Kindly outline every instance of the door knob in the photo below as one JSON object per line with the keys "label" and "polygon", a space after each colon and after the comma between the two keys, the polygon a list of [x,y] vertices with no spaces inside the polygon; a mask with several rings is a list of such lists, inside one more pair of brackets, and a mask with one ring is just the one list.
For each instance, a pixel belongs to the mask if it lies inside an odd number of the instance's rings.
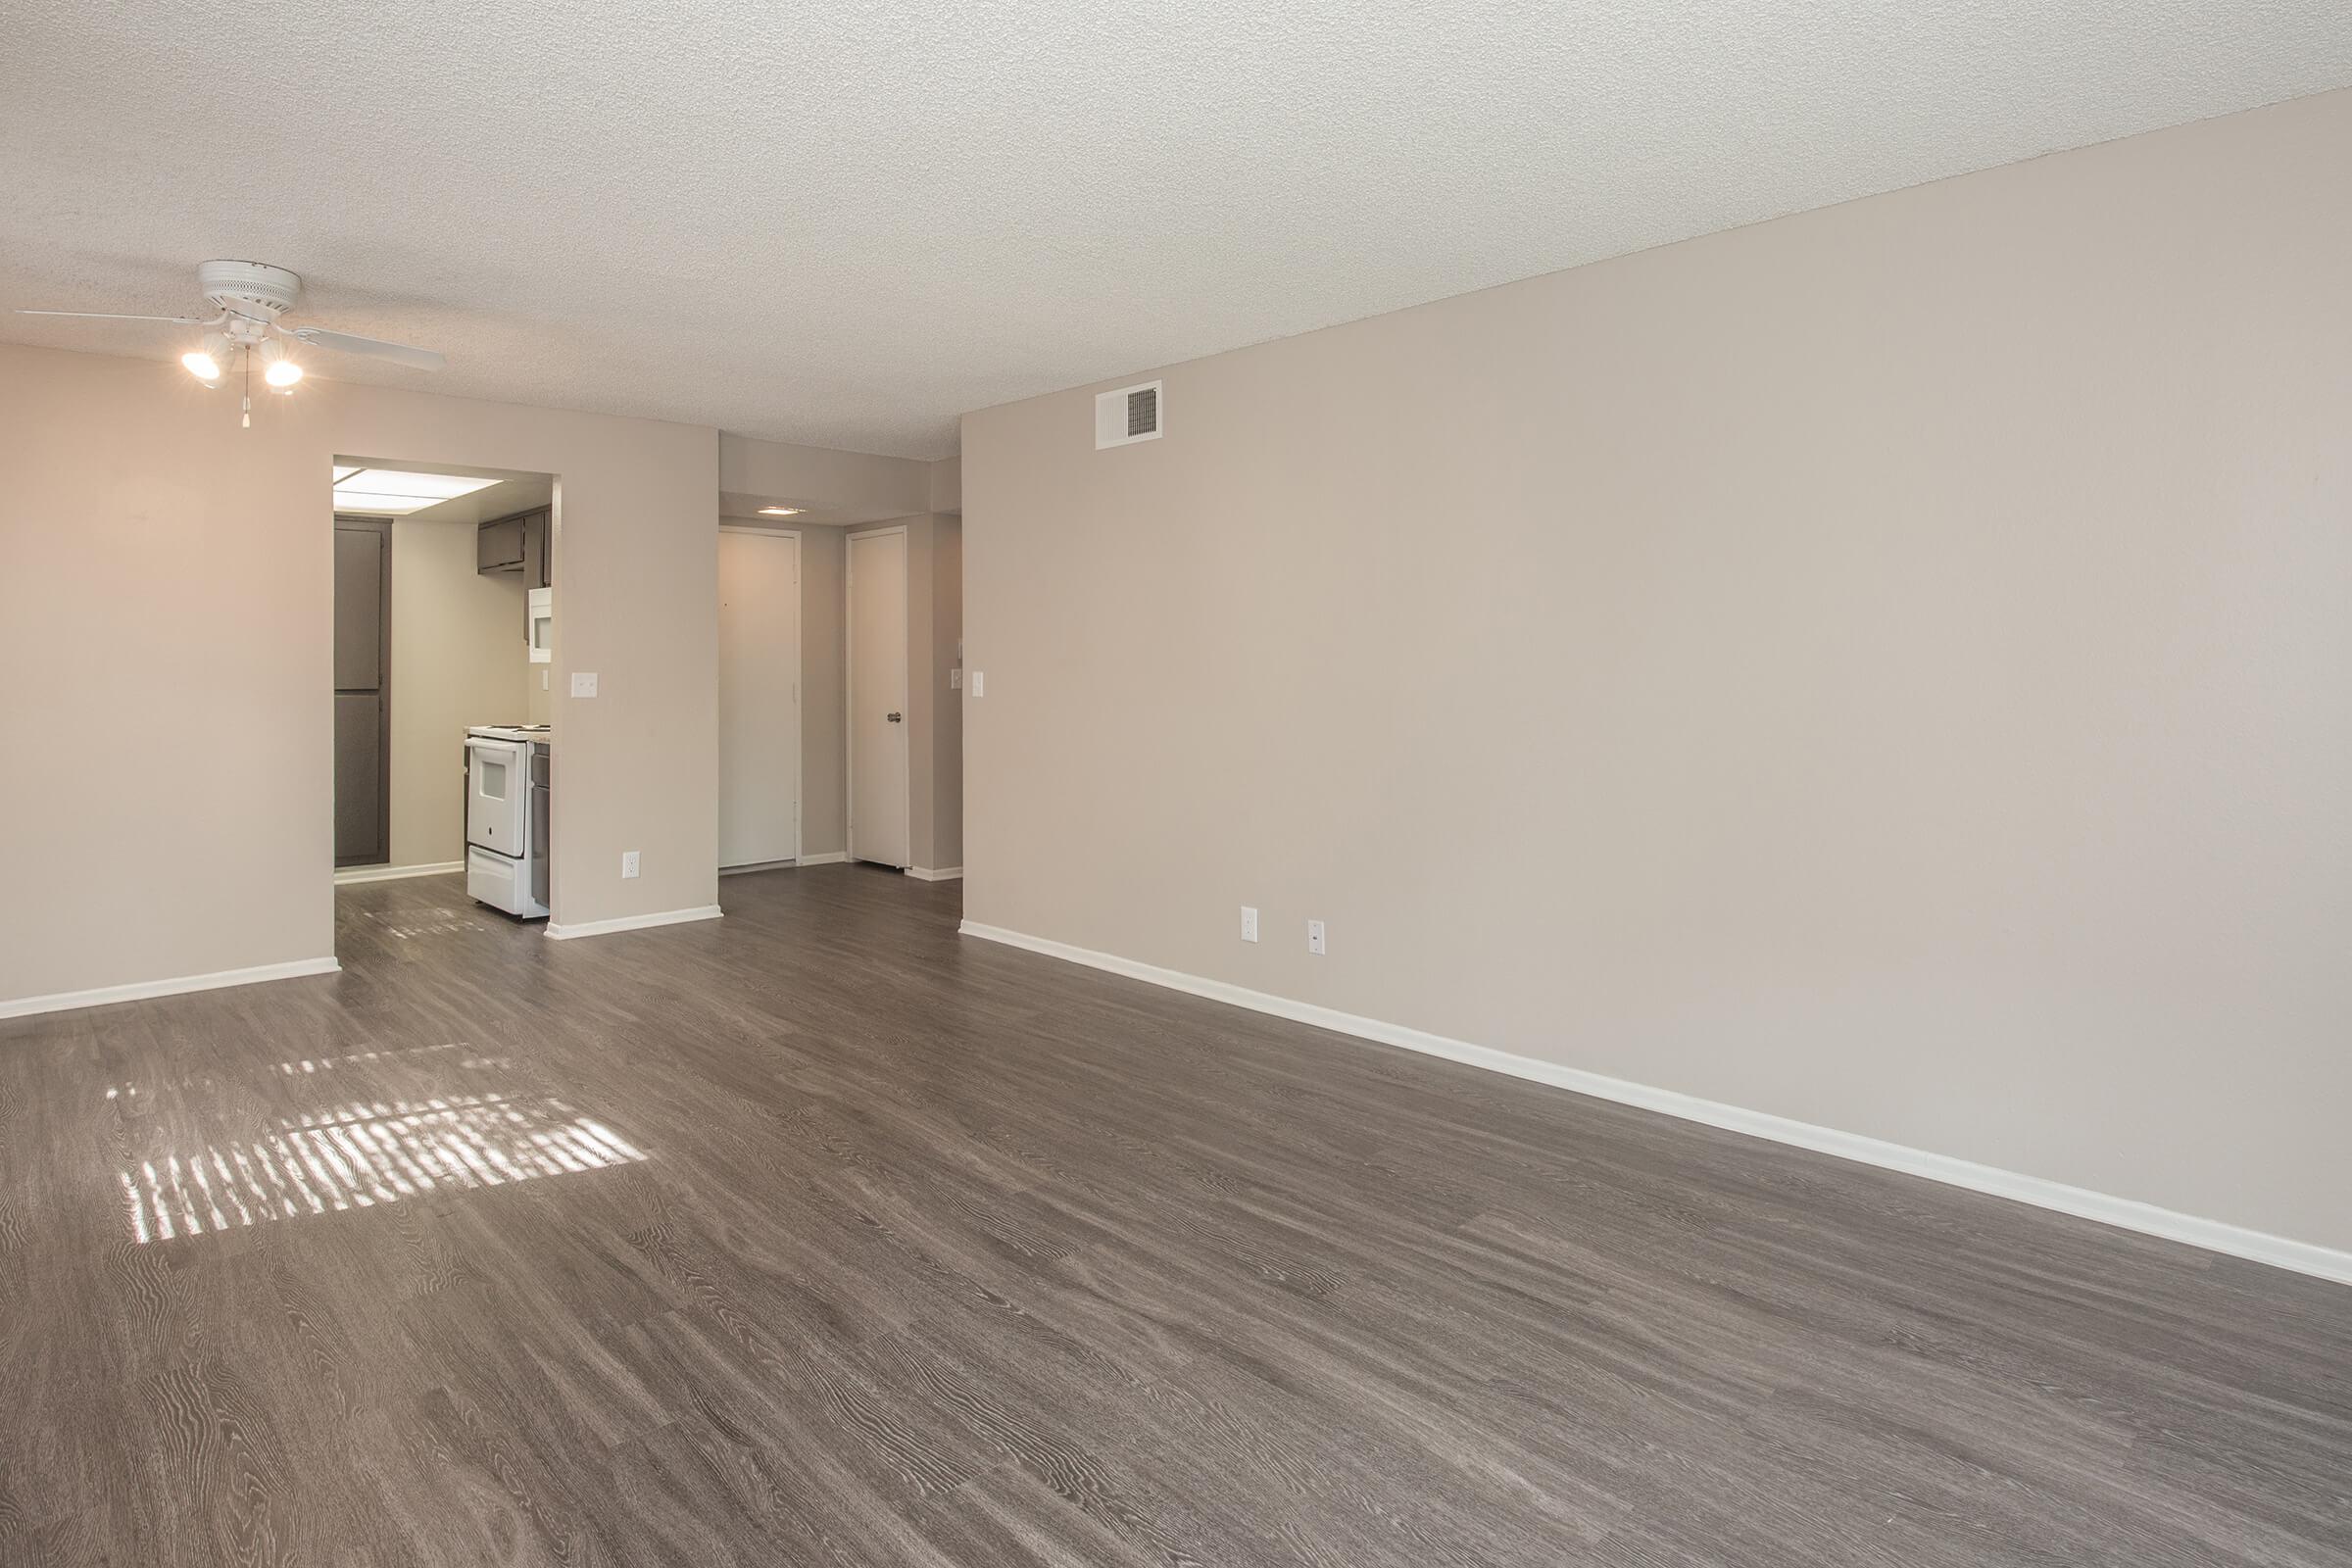
{"label": "door knob", "polygon": [[895,723],[901,722],[903,718],[902,712],[897,711],[893,711],[886,714],[887,721]]}

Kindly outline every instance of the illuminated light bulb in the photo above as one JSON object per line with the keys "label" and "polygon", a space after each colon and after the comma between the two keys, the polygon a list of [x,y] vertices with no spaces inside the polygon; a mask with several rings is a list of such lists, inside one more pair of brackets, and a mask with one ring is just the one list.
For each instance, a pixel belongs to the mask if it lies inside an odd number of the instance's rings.
{"label": "illuminated light bulb", "polygon": [[198,348],[182,356],[181,364],[195,376],[209,385],[218,381],[234,348],[225,334],[214,332],[206,334]]}
{"label": "illuminated light bulb", "polygon": [[265,365],[265,379],[268,385],[280,391],[288,391],[302,379],[304,370],[290,356],[284,344],[274,338],[262,344],[260,353]]}

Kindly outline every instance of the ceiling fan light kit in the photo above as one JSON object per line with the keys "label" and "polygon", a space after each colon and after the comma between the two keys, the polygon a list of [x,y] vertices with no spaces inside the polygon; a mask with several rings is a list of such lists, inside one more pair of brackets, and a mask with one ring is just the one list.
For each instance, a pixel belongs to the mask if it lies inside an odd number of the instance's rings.
{"label": "ceiling fan light kit", "polygon": [[[287,270],[256,262],[216,260],[198,264],[198,288],[216,314],[206,317],[172,317],[48,310],[21,310],[18,314],[73,318],[157,321],[205,329],[201,342],[180,357],[180,364],[205,386],[217,386],[241,352],[249,387],[253,359],[260,358],[268,387],[289,395],[305,376],[304,367],[292,356],[295,342],[330,351],[380,359],[418,369],[437,370],[447,363],[439,353],[314,326],[285,327],[278,318],[297,306],[303,289],[299,275]],[[244,399],[243,424],[250,427],[250,394]]]}
{"label": "ceiling fan light kit", "polygon": [[293,360],[282,338],[271,338],[263,342],[259,350],[265,368],[265,382],[282,393],[289,393],[303,377],[303,368]]}

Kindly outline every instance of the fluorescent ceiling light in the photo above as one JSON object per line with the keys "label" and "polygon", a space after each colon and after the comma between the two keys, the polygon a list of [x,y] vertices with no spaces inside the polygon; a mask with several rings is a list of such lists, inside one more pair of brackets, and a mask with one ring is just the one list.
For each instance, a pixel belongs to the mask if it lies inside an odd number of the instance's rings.
{"label": "fluorescent ceiling light", "polygon": [[355,486],[381,493],[446,500],[469,494],[498,483],[498,479],[421,472],[413,472],[376,468],[360,469],[348,482]]}
{"label": "fluorescent ceiling light", "polygon": [[333,479],[336,484],[340,484],[348,477],[362,471],[357,466],[336,466],[333,470]]}
{"label": "fluorescent ceiling light", "polygon": [[335,509],[342,512],[394,515],[403,515],[443,504],[439,499],[394,496],[337,487],[334,492]]}
{"label": "fluorescent ceiling light", "polygon": [[803,509],[787,507],[765,507],[759,509],[760,515],[788,516],[801,514]]}
{"label": "fluorescent ceiling light", "polygon": [[348,512],[402,515],[431,507],[499,484],[498,479],[370,468],[338,468],[334,491],[335,507]]}

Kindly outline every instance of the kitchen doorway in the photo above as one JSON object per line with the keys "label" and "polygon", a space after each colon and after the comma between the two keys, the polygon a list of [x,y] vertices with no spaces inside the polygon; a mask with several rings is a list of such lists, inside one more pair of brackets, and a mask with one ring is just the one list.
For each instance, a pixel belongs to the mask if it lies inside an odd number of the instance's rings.
{"label": "kitchen doorway", "polygon": [[[552,882],[550,814],[528,787],[552,787],[552,731],[558,498],[553,474],[354,456],[334,459],[331,487],[334,533],[334,882],[341,885],[446,876],[481,904],[523,919],[545,915]],[[512,754],[488,781],[509,780],[517,815],[499,823],[474,801],[470,768],[484,729],[499,731]],[[485,847],[499,872],[476,889],[471,863]]]}

